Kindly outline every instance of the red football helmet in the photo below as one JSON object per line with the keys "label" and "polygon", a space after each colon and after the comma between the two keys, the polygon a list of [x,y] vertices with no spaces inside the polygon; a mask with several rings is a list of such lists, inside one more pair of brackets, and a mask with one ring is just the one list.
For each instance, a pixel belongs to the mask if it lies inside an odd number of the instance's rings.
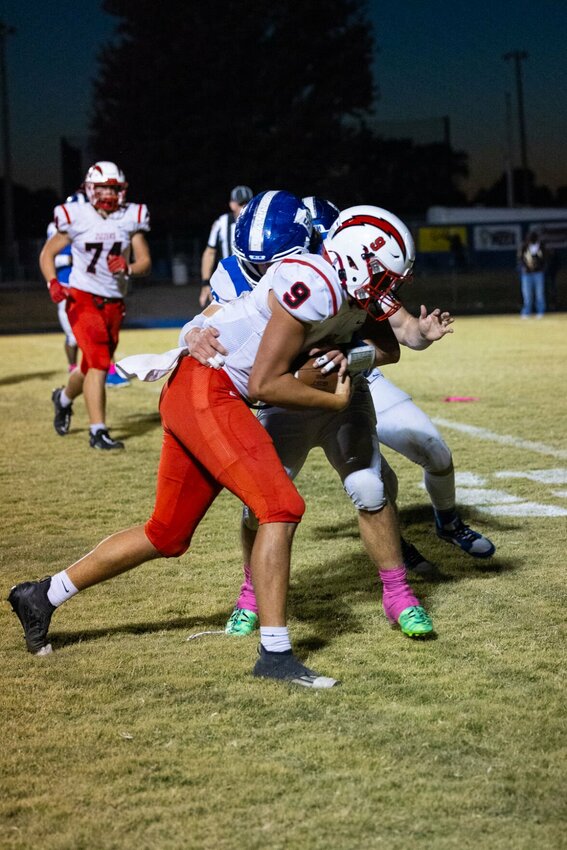
{"label": "red football helmet", "polygon": [[[330,229],[323,245],[332,263],[351,296],[378,321],[388,318],[400,309],[401,304],[395,295],[403,283],[411,277],[415,256],[415,246],[409,229],[398,217],[384,209],[368,205],[359,205],[342,211]],[[373,307],[377,303],[382,313],[376,313]]]}
{"label": "red football helmet", "polygon": [[115,163],[108,161],[99,161],[90,167],[85,178],[84,187],[89,201],[96,209],[108,213],[114,212],[125,203],[127,184],[124,173]]}

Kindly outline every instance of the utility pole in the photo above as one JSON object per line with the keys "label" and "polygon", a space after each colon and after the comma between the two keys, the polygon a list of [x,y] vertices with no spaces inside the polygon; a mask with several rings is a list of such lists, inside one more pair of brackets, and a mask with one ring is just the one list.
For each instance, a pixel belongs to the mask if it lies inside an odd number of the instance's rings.
{"label": "utility pole", "polygon": [[514,207],[514,184],[512,131],[511,120],[512,116],[511,99],[511,94],[507,91],[505,95],[506,115],[506,142],[507,140],[505,159],[506,181],[506,185],[507,207]]}
{"label": "utility pole", "polygon": [[517,92],[520,146],[521,154],[521,162],[523,181],[524,196],[523,201],[528,206],[530,202],[530,192],[528,172],[527,151],[525,122],[523,88],[521,62],[528,58],[528,53],[517,49],[504,54],[502,58],[506,61],[514,60]]}
{"label": "utility pole", "polygon": [[5,48],[7,36],[14,34],[16,30],[0,21],[0,90],[2,125],[4,180],[4,262],[9,274],[13,274],[15,270],[13,193],[11,159],[8,95]]}

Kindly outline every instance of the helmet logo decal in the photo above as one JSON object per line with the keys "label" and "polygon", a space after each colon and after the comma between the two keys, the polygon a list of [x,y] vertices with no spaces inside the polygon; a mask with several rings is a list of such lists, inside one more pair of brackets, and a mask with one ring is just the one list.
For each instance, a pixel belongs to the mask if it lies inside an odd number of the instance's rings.
{"label": "helmet logo decal", "polygon": [[[386,220],[374,216],[366,215],[355,215],[339,226],[333,235],[334,237],[347,228],[352,226],[369,225],[373,226],[381,230],[388,235],[393,237],[400,248],[400,249],[405,260],[407,253],[403,238],[396,228]],[[386,244],[385,239],[383,244]]]}
{"label": "helmet logo decal", "polygon": [[307,209],[301,209],[301,208],[297,210],[294,218],[294,222],[303,226],[308,230],[311,222],[311,215]]}

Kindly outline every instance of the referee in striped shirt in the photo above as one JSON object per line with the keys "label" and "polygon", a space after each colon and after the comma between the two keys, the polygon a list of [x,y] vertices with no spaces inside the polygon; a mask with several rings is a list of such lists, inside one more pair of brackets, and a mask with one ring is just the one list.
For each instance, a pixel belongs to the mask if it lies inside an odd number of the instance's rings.
{"label": "referee in striped shirt", "polygon": [[253,196],[253,191],[249,186],[239,185],[232,189],[229,202],[230,212],[224,214],[215,220],[211,228],[207,244],[201,260],[201,289],[199,297],[199,304],[203,308],[212,300],[210,282],[209,282],[218,261],[231,255],[235,224],[237,218],[240,212]]}

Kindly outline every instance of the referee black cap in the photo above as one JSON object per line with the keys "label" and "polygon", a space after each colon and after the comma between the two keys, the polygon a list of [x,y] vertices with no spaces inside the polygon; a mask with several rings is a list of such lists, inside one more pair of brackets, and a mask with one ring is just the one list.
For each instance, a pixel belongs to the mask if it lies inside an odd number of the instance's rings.
{"label": "referee black cap", "polygon": [[253,191],[249,186],[243,185],[238,185],[232,189],[230,196],[230,200],[235,202],[241,205],[245,204],[252,199],[253,195]]}

